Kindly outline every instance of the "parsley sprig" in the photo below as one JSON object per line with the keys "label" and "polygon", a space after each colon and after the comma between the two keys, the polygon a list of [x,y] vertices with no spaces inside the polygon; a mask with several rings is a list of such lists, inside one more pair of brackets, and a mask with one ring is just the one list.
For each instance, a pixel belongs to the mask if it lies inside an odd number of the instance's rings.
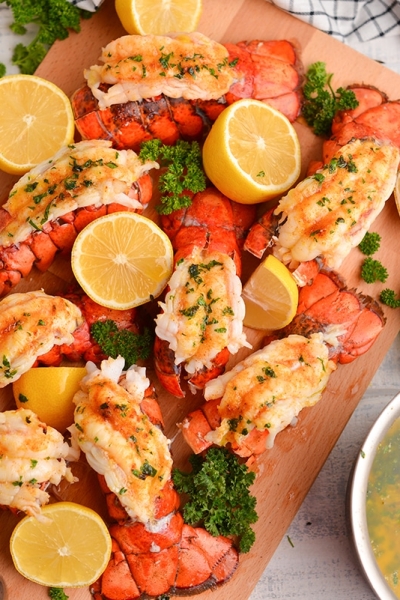
{"label": "parsley sprig", "polygon": [[211,535],[237,536],[240,552],[248,552],[255,541],[255,535],[250,525],[258,520],[258,516],[255,510],[256,498],[250,494],[249,489],[255,478],[255,473],[249,471],[246,465],[240,463],[235,455],[224,448],[211,448],[204,457],[192,454],[189,460],[192,466],[192,473],[186,473],[177,469],[173,469],[173,482],[179,492],[188,494],[189,498],[183,509],[183,514],[185,522],[191,525],[202,525]]}
{"label": "parsley sprig", "polygon": [[[360,250],[366,257],[363,262],[361,268],[361,278],[367,283],[374,283],[378,281],[384,283],[389,275],[387,270],[380,261],[372,258],[372,255],[376,253],[380,248],[381,236],[376,232],[367,232],[358,246]],[[392,308],[400,308],[400,298],[396,298],[395,292],[389,288],[385,288],[380,294],[379,299],[382,303]]]}
{"label": "parsley sprig", "polygon": [[338,110],[353,109],[359,106],[354,91],[340,87],[335,91],[331,84],[333,74],[327,74],[325,63],[321,62],[316,62],[309,67],[305,76],[305,83],[303,87],[304,100],[302,113],[308,125],[313,128],[315,134],[321,136],[330,135],[333,118]]}
{"label": "parsley sprig", "polygon": [[[24,74],[33,74],[46,55],[50,48],[56,40],[62,40],[68,37],[71,30],[79,33],[81,26],[80,21],[91,17],[93,13],[79,8],[67,0],[0,0],[0,4],[5,3],[12,11],[14,20],[10,27],[13,33],[20,35],[26,34],[26,25],[33,25],[37,27],[37,33],[34,39],[27,45],[20,43],[15,46],[11,62],[19,67],[20,72]],[[5,75],[5,66],[0,63],[0,76]]]}
{"label": "parsley sprig", "polygon": [[143,334],[138,334],[126,329],[119,329],[115,321],[109,319],[93,323],[91,327],[91,334],[100,347],[104,354],[112,358],[116,358],[121,355],[125,360],[125,369],[128,369],[131,365],[136,364],[139,359],[147,359],[150,355],[153,342],[153,337],[148,329],[144,330]]}
{"label": "parsley sprig", "polygon": [[202,167],[201,149],[197,142],[189,142],[178,140],[174,146],[164,145],[158,138],[142,143],[139,155],[143,163],[147,160],[158,161],[164,168],[159,180],[159,188],[162,194],[160,199],[161,204],[157,206],[158,213],[167,215],[178,209],[190,206],[192,198],[185,192],[189,191],[195,193],[202,191],[206,188],[206,177]]}

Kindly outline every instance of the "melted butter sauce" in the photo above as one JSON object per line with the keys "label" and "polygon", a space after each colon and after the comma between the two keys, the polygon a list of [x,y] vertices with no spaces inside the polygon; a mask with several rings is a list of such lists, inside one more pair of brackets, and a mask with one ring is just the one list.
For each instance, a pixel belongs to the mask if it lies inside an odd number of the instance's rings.
{"label": "melted butter sauce", "polygon": [[400,418],[398,418],[389,429],[379,446],[370,472],[367,491],[366,513],[370,540],[377,563],[389,586],[398,598],[400,598]]}

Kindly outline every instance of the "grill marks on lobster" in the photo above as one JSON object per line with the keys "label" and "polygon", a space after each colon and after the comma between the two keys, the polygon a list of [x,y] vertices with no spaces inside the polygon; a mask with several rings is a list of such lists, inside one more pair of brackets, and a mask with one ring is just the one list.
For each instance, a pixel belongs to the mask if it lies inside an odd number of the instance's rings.
{"label": "grill marks on lobster", "polygon": [[152,182],[148,173],[149,169],[157,168],[158,164],[150,161],[143,163],[132,150],[116,151],[107,140],[93,140],[80,142],[62,149],[49,161],[45,161],[23,176],[12,188],[7,201],[0,209],[0,296],[8,293],[35,266],[41,271],[46,271],[58,253],[69,253],[77,235],[89,222],[109,212],[120,210],[142,211],[152,197]]}
{"label": "grill marks on lobster", "polygon": [[142,142],[156,137],[166,144],[173,144],[179,139],[200,141],[223,109],[240,98],[254,98],[272,105],[293,121],[300,114],[302,69],[295,47],[288,41],[254,41],[222,45],[195,31],[196,33],[172,36],[124,36],[104,47],[98,64],[85,71],[87,85],[76,91],[71,98],[77,128],[84,139],[110,139],[117,148],[131,148],[138,151]]}
{"label": "grill marks on lobster", "polygon": [[[147,407],[157,403],[154,389],[142,368],[134,366],[123,373],[123,358],[103,360],[100,370],[89,365],[89,374],[82,382],[80,391],[75,396],[75,425],[71,426],[72,438],[85,454],[89,463],[101,476],[102,487],[106,494],[110,517],[116,522],[109,527],[113,541],[113,553],[107,569],[91,590],[95,599],[117,600],[123,598],[155,597],[165,593],[186,590],[190,592],[199,591],[227,580],[235,572],[238,562],[238,555],[231,540],[221,536],[214,538],[203,529],[185,525],[179,511],[179,498],[172,485],[171,476],[172,459],[169,450],[169,441],[161,431],[159,421],[155,422],[146,412]],[[158,412],[153,406],[151,413]]]}
{"label": "grill marks on lobster", "polygon": [[231,201],[211,187],[194,195],[191,206],[162,217],[162,225],[172,242],[175,252],[175,271],[171,278],[165,302],[160,303],[162,311],[156,319],[156,340],[154,350],[155,365],[158,378],[167,391],[178,397],[184,397],[184,392],[180,383],[181,374],[185,369],[190,387],[202,389],[207,381],[223,372],[231,354],[235,354],[241,347],[248,346],[243,329],[244,305],[241,295],[241,259],[240,254],[245,234],[255,217],[255,207],[240,205]]}

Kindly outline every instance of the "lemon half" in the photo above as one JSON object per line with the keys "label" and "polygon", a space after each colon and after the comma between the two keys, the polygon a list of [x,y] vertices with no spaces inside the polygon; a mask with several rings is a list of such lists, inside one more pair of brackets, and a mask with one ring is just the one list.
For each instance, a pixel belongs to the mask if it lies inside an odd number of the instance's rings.
{"label": "lemon half", "polygon": [[75,129],[74,118],[69,98],[63,91],[54,84],[42,78],[32,75],[17,74],[0,78],[0,169],[12,174],[24,174],[38,164],[52,157],[60,148],[73,142]]}
{"label": "lemon half", "polygon": [[79,284],[90,298],[102,306],[119,310],[125,310],[145,303],[159,296],[166,286],[173,269],[173,248],[168,236],[151,220],[135,213],[122,211],[110,214],[99,218],[88,225],[79,233],[72,248],[71,263],[73,272]]}
{"label": "lemon half", "polygon": [[244,99],[236,102],[227,108],[218,116],[205,141],[203,148],[203,163],[206,174],[214,185],[225,195],[236,202],[248,204],[260,203],[282,194],[295,184],[301,172],[301,155],[299,139],[293,126],[287,118],[277,110],[260,101],[251,99]]}
{"label": "lemon half", "polygon": [[84,506],[70,502],[60,502],[43,507],[41,512],[47,519],[42,521],[30,516],[23,518],[14,529],[10,541],[10,549],[14,566],[21,575],[38,584],[50,587],[82,587],[90,585],[96,581],[104,571],[110,559],[112,542],[106,524],[96,512]]}
{"label": "lemon half", "polygon": [[163,35],[174,32],[184,32],[188,33],[196,30],[202,13],[202,0],[115,0],[115,9],[123,27],[130,34],[136,34],[145,35],[150,34],[159,35]]}

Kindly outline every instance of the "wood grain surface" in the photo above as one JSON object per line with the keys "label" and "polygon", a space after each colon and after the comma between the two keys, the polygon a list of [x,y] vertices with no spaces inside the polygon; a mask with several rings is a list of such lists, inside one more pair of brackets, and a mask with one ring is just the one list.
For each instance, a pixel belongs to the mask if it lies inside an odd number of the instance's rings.
{"label": "wood grain surface", "polygon": [[[387,326],[370,351],[351,365],[341,366],[332,376],[320,402],[313,408],[303,410],[296,427],[289,427],[277,437],[274,448],[263,455],[257,464],[257,478],[252,490],[257,495],[257,511],[260,517],[255,527],[256,543],[248,554],[241,556],[239,568],[229,583],[215,590],[205,592],[199,597],[206,599],[212,594],[213,600],[246,600],[260,577],[325,461],[400,329],[400,311],[387,310]],[[361,83],[376,85],[393,99],[400,97],[400,76],[274,7],[264,0],[203,0],[204,8],[199,30],[212,38],[224,42],[234,42],[253,39],[288,39],[296,44],[305,67],[316,61],[325,61],[328,71],[334,73],[333,86]],[[99,12],[89,20],[83,22],[81,34],[73,34],[66,40],[55,44],[36,73],[58,84],[69,95],[84,82],[83,70],[96,62],[102,46],[124,33],[115,13],[112,0],[107,0]],[[47,590],[24,579],[13,568],[8,546],[11,533],[19,518],[5,510],[0,515],[0,600],[24,600],[30,598],[37,600],[48,598]],[[400,250],[400,221],[392,196],[372,228],[381,233],[383,241],[379,256],[391,275],[384,286],[399,290],[396,259]],[[158,387],[160,402],[166,422],[166,434],[173,440],[172,451],[176,464],[181,465],[187,460],[188,450],[176,430],[176,423],[202,401],[200,394],[177,401]],[[45,275],[34,270],[14,291],[43,288],[50,294],[65,288],[71,276],[68,261],[59,258]],[[79,465],[81,482],[67,489],[66,497],[93,507],[105,516],[103,501],[95,479],[84,465]],[[381,286],[363,284],[359,277],[362,254],[355,248],[340,269],[349,285],[376,297]],[[302,149],[303,175],[309,161],[320,157],[321,143],[302,123],[295,123]],[[0,173],[0,200],[4,201],[16,178]],[[14,406],[10,389],[6,388],[0,394],[0,411]],[[88,589],[66,590],[71,600],[90,600]],[[262,333],[247,329],[248,337],[255,349],[261,345]],[[245,278],[257,264],[256,260],[245,256]],[[231,361],[230,366],[248,354],[248,350],[243,350]],[[154,207],[150,206],[145,215],[156,218]]]}

